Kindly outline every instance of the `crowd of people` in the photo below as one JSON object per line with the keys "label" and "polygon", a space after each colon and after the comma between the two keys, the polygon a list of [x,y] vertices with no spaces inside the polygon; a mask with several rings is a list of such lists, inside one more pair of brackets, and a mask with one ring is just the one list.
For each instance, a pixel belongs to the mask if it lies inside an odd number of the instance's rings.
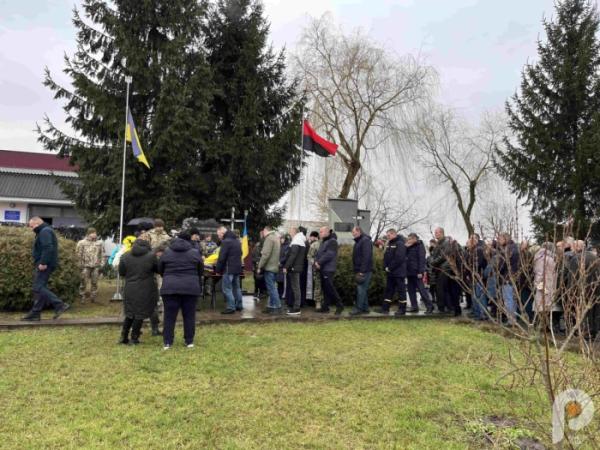
{"label": "crowd of people", "polygon": [[[531,323],[543,316],[559,331],[568,326],[575,313],[569,301],[570,289],[583,284],[587,298],[597,299],[596,289],[600,276],[598,256],[582,242],[568,238],[556,243],[547,242],[538,247],[525,242],[518,246],[508,233],[501,233],[493,240],[484,241],[474,233],[463,246],[445,234],[443,227],[436,228],[427,248],[416,232],[403,236],[393,228],[388,230],[384,239],[374,244],[368,234],[356,225],[353,230],[352,265],[356,295],[350,315],[370,314],[372,303],[378,303],[377,314],[389,314],[396,297],[398,304],[394,316],[419,313],[418,292],[425,314],[462,315],[461,298],[475,320],[497,320],[509,325],[522,321]],[[123,278],[124,319],[119,342],[123,344],[138,344],[143,321],[149,318],[153,336],[162,334],[165,351],[173,346],[177,315],[182,312],[185,346],[194,347],[196,304],[205,287],[206,274],[211,273],[210,280],[220,279],[226,305],[221,314],[234,314],[243,310],[241,279],[244,273],[240,236],[222,225],[216,232],[220,243],[213,242],[211,234],[203,236],[195,229],[179,231],[174,237],[166,232],[162,219],[155,219],[153,226],[141,227],[134,236],[127,236],[108,260]],[[342,314],[345,305],[335,285],[339,247],[336,233],[325,226],[308,234],[304,227],[293,227],[283,234],[265,225],[252,252],[256,300],[268,298],[264,314],[299,316],[303,307],[314,307],[316,312]],[[38,320],[47,303],[53,306],[56,319],[70,307],[48,289],[48,280],[58,263],[58,244],[52,227],[35,216],[28,223],[37,236],[34,242],[33,307],[23,320]],[[80,302],[97,300],[99,272],[104,261],[102,246],[91,227],[75,248],[81,272]],[[369,288],[374,275],[374,246],[382,246],[386,281],[383,299],[369,300]],[[600,307],[594,299],[586,306],[587,332],[594,336],[600,325]],[[158,328],[163,315],[163,331]],[[215,289],[210,282],[205,288]]]}

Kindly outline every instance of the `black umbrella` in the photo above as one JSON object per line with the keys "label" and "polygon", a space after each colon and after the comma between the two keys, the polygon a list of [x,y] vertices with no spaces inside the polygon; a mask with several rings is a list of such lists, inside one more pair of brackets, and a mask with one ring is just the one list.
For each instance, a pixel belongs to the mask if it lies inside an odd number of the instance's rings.
{"label": "black umbrella", "polygon": [[129,226],[136,226],[142,224],[149,224],[153,226],[154,224],[154,219],[145,217],[140,217],[142,218],[135,218],[130,220],[127,224]]}

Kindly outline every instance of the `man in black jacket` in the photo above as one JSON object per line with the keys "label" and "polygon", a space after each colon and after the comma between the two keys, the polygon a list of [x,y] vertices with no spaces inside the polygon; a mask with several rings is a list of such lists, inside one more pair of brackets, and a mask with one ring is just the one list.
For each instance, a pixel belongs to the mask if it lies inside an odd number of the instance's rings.
{"label": "man in black jacket", "polygon": [[30,219],[28,225],[36,235],[33,247],[32,254],[34,262],[33,281],[33,306],[29,313],[21,319],[29,321],[39,321],[41,317],[41,313],[47,302],[50,302],[55,310],[54,319],[56,319],[64,312],[69,309],[70,305],[60,300],[53,292],[48,289],[48,283],[50,275],[55,271],[58,266],[58,242],[55,234],[51,226],[43,221],[41,218],[36,216]]}
{"label": "man in black jacket", "polygon": [[353,268],[357,285],[357,294],[355,308],[349,313],[352,315],[369,314],[368,291],[372,275],[373,265],[373,245],[370,236],[364,234],[361,228],[357,226],[352,229],[352,234],[354,238],[355,244],[353,248]]}
{"label": "man in black jacket", "polygon": [[227,302],[227,307],[221,314],[232,314],[243,309],[242,294],[240,284],[240,274],[242,274],[242,256],[241,241],[233,232],[222,226],[217,230],[217,234],[221,242],[218,259],[215,270],[217,274],[223,274],[222,283],[222,288],[223,294]]}
{"label": "man in black jacket", "polygon": [[288,255],[284,265],[283,272],[289,276],[293,297],[293,306],[288,310],[287,315],[300,315],[301,295],[301,282],[300,277],[304,270],[304,265],[306,258],[306,236],[295,227],[291,227],[289,233],[292,239]]}
{"label": "man in black jacket", "polygon": [[447,311],[452,312],[451,310],[456,308],[452,304],[451,291],[450,293],[453,272],[448,257],[452,254],[451,241],[445,236],[445,232],[443,228],[439,227],[434,230],[434,235],[437,242],[432,253],[430,262],[434,272],[436,281],[436,293],[438,312],[443,313]]}
{"label": "man in black jacket", "polygon": [[319,232],[322,242],[315,258],[315,268],[319,270],[324,299],[321,309],[315,310],[320,313],[328,313],[330,304],[335,300],[336,306],[335,314],[340,315],[344,309],[342,300],[333,283],[333,280],[337,266],[337,258],[338,248],[337,237],[335,233],[327,227],[321,227]]}
{"label": "man in black jacket", "polygon": [[418,313],[419,311],[416,295],[416,291],[418,290],[422,300],[426,306],[426,314],[431,314],[433,310],[432,300],[429,293],[424,284],[423,279],[427,271],[426,260],[426,251],[423,243],[415,233],[409,233],[406,244],[407,276],[409,297],[411,304],[411,313]]}
{"label": "man in black jacket", "polygon": [[406,295],[406,250],[404,238],[398,235],[396,229],[389,229],[386,234],[387,236],[387,242],[384,254],[384,267],[387,275],[387,279],[385,293],[385,297],[379,312],[383,314],[388,314],[396,291],[399,295],[399,308],[395,315],[400,316],[405,315],[407,302]]}

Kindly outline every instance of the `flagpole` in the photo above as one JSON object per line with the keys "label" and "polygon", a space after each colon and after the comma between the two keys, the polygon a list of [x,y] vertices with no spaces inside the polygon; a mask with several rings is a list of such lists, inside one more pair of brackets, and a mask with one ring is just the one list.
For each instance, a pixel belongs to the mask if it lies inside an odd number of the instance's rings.
{"label": "flagpole", "polygon": [[[301,113],[300,134],[300,138],[301,158],[303,164],[304,158],[303,140],[304,134],[304,123],[305,117],[304,119],[305,109],[304,111],[305,105],[305,97],[303,94],[302,100]],[[301,169],[300,182],[297,190],[298,192],[297,197],[299,197],[297,203],[297,217],[298,227],[300,224],[300,211],[302,208],[301,201],[302,203],[302,188],[303,184],[302,171]]]}
{"label": "flagpole", "polygon": [[[123,146],[122,169],[121,201],[120,210],[119,237],[119,244],[123,245],[124,199],[125,201],[125,185],[126,163],[126,153],[127,141],[124,135],[123,138]],[[125,76],[126,86],[126,97],[125,120],[125,130],[127,130],[128,122],[128,114],[129,108],[128,103],[130,87],[132,80],[132,76]],[[117,301],[122,299],[120,287],[120,275],[117,269],[117,285],[115,294],[113,296],[112,300]]]}

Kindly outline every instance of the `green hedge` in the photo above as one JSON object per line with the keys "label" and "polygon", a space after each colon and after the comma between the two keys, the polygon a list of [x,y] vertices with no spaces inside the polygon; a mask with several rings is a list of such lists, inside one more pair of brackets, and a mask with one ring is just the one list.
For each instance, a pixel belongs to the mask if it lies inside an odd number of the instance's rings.
{"label": "green hedge", "polygon": [[[339,249],[337,263],[337,270],[334,279],[335,286],[343,300],[345,305],[354,305],[356,297],[356,284],[352,261],[352,252],[353,246],[349,245],[341,245]],[[386,280],[383,263],[383,251],[379,249],[374,249],[374,269],[369,289],[369,303],[371,307],[380,305],[384,297],[384,293]]]}
{"label": "green hedge", "polygon": [[[30,309],[32,304],[32,294],[31,290],[33,265],[31,251],[35,234],[28,228],[23,228],[0,226],[0,309],[5,311],[26,310]],[[80,281],[80,271],[77,265],[75,250],[76,243],[59,236],[59,269],[51,276],[50,287],[61,299],[70,302],[77,298]]]}

